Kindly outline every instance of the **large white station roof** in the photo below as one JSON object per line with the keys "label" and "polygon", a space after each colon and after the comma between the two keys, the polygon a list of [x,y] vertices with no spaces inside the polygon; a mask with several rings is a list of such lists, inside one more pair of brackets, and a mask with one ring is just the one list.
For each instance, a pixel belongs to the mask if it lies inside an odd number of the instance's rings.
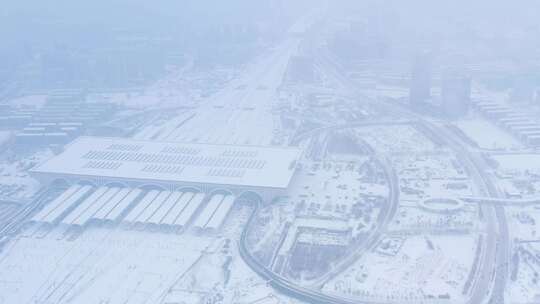
{"label": "large white station roof", "polygon": [[301,153],[301,149],[293,148],[200,144],[146,141],[117,138],[91,137],[80,137],[66,147],[65,151],[31,170],[33,173],[74,176],[115,178],[122,179],[205,184],[214,184],[240,186],[278,188],[287,188],[295,169],[295,164]]}

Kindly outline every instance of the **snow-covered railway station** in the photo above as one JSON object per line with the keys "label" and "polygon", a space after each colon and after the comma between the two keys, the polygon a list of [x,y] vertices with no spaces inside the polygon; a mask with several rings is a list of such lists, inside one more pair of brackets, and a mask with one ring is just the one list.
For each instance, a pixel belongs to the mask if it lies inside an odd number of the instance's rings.
{"label": "snow-covered railway station", "polygon": [[190,227],[197,231],[219,231],[237,201],[248,195],[269,202],[275,197],[285,193],[295,172],[297,160],[302,152],[297,148],[288,148],[218,145],[143,141],[119,138],[81,137],[66,147],[63,151],[32,170],[32,174],[42,180],[52,192],[59,192],[43,203],[43,207],[29,221],[47,227],[59,226],[68,229],[82,229],[90,226],[113,225],[143,230],[160,230],[181,232]]}
{"label": "snow-covered railway station", "polygon": [[[297,161],[301,154],[301,150],[296,148],[200,144],[145,141],[120,138],[80,137],[68,146],[63,152],[31,170],[31,173],[45,183],[51,183],[59,179],[71,182],[87,182],[99,186],[111,183],[119,183],[132,188],[147,185],[156,185],[171,191],[179,187],[192,187],[200,192],[210,193],[216,190],[223,189],[240,196],[243,192],[252,191],[266,199],[270,199],[285,192],[295,171]],[[104,196],[113,195],[115,189]]]}

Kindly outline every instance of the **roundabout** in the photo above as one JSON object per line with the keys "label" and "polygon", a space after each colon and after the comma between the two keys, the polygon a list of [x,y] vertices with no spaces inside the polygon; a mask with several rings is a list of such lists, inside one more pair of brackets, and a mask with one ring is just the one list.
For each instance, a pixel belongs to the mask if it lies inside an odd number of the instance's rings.
{"label": "roundabout", "polygon": [[452,213],[457,212],[463,209],[465,203],[461,200],[452,198],[429,198],[419,202],[418,204],[420,208],[426,211],[436,213]]}

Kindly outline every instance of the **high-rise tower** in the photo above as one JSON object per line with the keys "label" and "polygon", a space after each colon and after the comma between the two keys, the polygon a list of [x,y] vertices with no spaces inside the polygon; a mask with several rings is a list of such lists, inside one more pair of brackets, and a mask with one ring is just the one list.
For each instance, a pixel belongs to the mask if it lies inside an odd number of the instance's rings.
{"label": "high-rise tower", "polygon": [[431,96],[431,80],[432,76],[431,57],[428,52],[424,52],[418,55],[417,55],[413,63],[411,78],[410,90],[409,99],[410,104],[414,106],[425,103],[430,100]]}

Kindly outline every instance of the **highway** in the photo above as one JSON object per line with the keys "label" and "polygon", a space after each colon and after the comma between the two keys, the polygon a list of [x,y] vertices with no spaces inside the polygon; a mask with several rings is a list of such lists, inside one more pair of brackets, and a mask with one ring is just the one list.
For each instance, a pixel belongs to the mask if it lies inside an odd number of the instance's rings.
{"label": "highway", "polygon": [[[483,252],[483,256],[477,276],[468,303],[473,304],[483,303],[487,301],[492,304],[499,303],[504,304],[504,292],[508,275],[509,247],[509,236],[505,213],[503,207],[498,205],[490,205],[480,204],[479,207],[481,212],[486,220],[486,248]],[[429,122],[425,122],[427,127],[442,135],[469,173],[483,194],[493,198],[500,198],[502,195],[492,182],[490,176],[485,172],[489,166],[478,152],[468,149],[467,144],[461,141],[460,137],[455,135],[450,128],[439,127],[434,124]]]}
{"label": "highway", "polygon": [[330,295],[314,289],[300,286],[293,282],[275,273],[268,269],[255,258],[249,251],[247,247],[247,236],[249,233],[250,228],[256,218],[260,208],[261,202],[255,202],[255,207],[245,226],[238,243],[239,252],[241,257],[247,265],[274,288],[279,291],[287,295],[309,303],[320,304],[363,304],[361,303],[370,304],[380,303],[382,302],[360,301],[357,299],[351,299]]}
{"label": "highway", "polygon": [[[503,206],[488,206],[480,205],[481,211],[485,216],[487,228],[486,248],[479,272],[477,277],[468,303],[477,304],[487,302],[491,304],[504,304],[504,292],[508,275],[509,245],[509,236],[505,213]],[[485,171],[489,166],[477,151],[469,148],[467,143],[463,142],[460,137],[453,134],[452,129],[448,125],[441,127],[406,108],[401,105],[380,100],[376,107],[385,109],[403,119],[417,120],[419,124],[424,126],[434,134],[439,135],[441,142],[445,142],[456,155],[457,159],[462,162],[480,190],[487,196],[500,199],[501,195]],[[334,76],[354,90],[354,84],[340,72],[340,66],[326,54],[321,54],[321,61],[326,63],[329,71],[333,71]],[[356,96],[374,105],[375,101],[371,100],[358,91]]]}
{"label": "highway", "polygon": [[[382,209],[377,218],[378,224],[376,230],[369,234],[367,238],[359,244],[354,252],[342,261],[331,270],[308,287],[301,286],[273,272],[255,258],[251,254],[247,248],[247,235],[260,207],[258,203],[243,231],[239,244],[240,255],[249,267],[266,280],[276,289],[288,295],[310,303],[335,303],[339,304],[360,303],[383,303],[385,302],[366,300],[360,302],[358,298],[353,299],[349,299],[339,296],[331,295],[324,293],[319,290],[325,283],[349,267],[363,255],[376,246],[384,234],[388,225],[396,213],[399,205],[399,196],[400,190],[399,183],[399,179],[389,158],[383,155],[374,155],[377,161],[383,169],[384,174],[389,186],[389,194],[387,207]],[[341,125],[337,126],[329,126],[320,130],[321,132],[343,128],[349,128],[352,126],[346,125]],[[405,122],[396,122],[402,124]]]}
{"label": "highway", "polygon": [[465,201],[477,203],[488,204],[495,204],[506,205],[519,206],[540,205],[540,198],[536,197],[534,198],[516,199],[500,198],[496,197],[480,196],[477,197],[470,196],[460,198]]}
{"label": "highway", "polygon": [[[504,210],[501,206],[494,206],[481,204],[479,208],[486,221],[486,243],[469,299],[466,303],[475,304],[485,303],[500,304],[504,303],[504,293],[508,273],[509,241],[508,230]],[[417,121],[435,134],[439,135],[442,142],[445,142],[467,169],[482,195],[497,198],[500,194],[485,171],[488,166],[477,152],[469,150],[467,144],[462,142],[460,138],[454,135],[449,128],[439,126],[408,110],[397,105],[381,102],[376,106],[387,108],[392,113],[398,114],[399,117]],[[326,294],[315,288],[301,286],[272,272],[259,263],[248,251],[245,241],[253,216],[248,223],[242,235],[239,246],[241,255],[247,264],[257,273],[267,280],[273,286],[286,294],[311,303],[375,303],[369,300],[352,299]],[[367,239],[362,250],[358,250],[318,281],[323,284],[331,277],[347,267],[364,253],[375,245],[382,233],[379,229]],[[393,195],[391,201],[391,207],[386,215],[383,215],[383,221],[380,227],[384,227],[384,223],[392,218],[398,205],[393,200],[399,201],[398,195]],[[340,74],[330,63],[328,66],[330,70],[334,69],[334,75],[354,90],[354,84]],[[399,188],[396,181],[397,177],[390,173],[391,179],[391,192],[399,193]],[[358,91],[358,98],[368,99]],[[325,128],[339,128],[339,126],[328,126]],[[385,165],[385,172],[391,172]],[[323,60],[328,63],[331,61]],[[257,212],[258,208],[253,213]]]}

